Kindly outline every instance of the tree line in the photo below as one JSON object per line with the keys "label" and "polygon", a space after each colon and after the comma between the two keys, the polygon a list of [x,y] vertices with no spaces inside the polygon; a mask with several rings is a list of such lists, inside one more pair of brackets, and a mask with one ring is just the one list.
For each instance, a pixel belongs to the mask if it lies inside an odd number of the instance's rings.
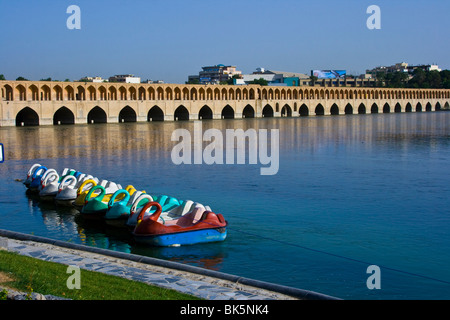
{"label": "tree line", "polygon": [[450,89],[450,70],[445,70],[439,71],[435,70],[429,71],[425,71],[422,69],[418,68],[413,71],[412,75],[402,72],[385,73],[381,72],[376,75],[376,87],[399,88],[414,88],[437,89]]}

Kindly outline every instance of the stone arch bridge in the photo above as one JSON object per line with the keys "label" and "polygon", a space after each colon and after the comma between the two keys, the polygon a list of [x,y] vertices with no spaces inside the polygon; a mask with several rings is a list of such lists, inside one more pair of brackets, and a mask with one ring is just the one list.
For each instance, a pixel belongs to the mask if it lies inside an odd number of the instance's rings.
{"label": "stone arch bridge", "polygon": [[434,111],[450,109],[450,90],[440,89],[402,89],[347,87],[293,87],[246,85],[242,86],[222,85],[137,84],[114,83],[25,81],[0,81],[1,98],[0,103],[0,126],[54,125],[63,124],[108,123],[146,121],[169,121],[207,119],[253,118],[262,117],[290,117],[328,115]]}

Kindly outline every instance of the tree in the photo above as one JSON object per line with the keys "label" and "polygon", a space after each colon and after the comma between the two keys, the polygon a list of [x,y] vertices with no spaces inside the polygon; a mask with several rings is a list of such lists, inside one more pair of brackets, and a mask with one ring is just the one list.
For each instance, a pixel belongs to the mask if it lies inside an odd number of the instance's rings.
{"label": "tree", "polygon": [[6,80],[3,74],[0,74],[0,80]]}
{"label": "tree", "polygon": [[407,73],[403,72],[396,72],[392,73],[388,73],[386,76],[387,83],[386,86],[392,88],[401,88],[405,87],[405,85],[409,77]]}
{"label": "tree", "polygon": [[15,80],[18,81],[27,81],[29,80],[21,76],[20,76]]}
{"label": "tree", "polygon": [[185,84],[200,84],[200,83],[199,79],[192,79],[190,80],[185,82]]}
{"label": "tree", "polygon": [[258,84],[262,86],[266,86],[268,85],[268,81],[263,78],[258,78],[260,79],[256,79],[252,81],[248,82],[248,84]]}
{"label": "tree", "polygon": [[385,84],[386,77],[386,73],[382,72],[377,72],[376,75],[376,80],[377,78],[376,85],[378,87],[383,87]]}
{"label": "tree", "polygon": [[319,78],[313,75],[312,76],[311,74],[310,79],[313,87],[315,84],[315,83],[318,79]]}

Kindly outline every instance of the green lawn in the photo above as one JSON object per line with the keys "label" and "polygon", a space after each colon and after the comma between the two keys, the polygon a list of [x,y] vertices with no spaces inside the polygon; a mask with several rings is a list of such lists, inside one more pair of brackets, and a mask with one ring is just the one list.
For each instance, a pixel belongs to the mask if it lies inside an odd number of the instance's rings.
{"label": "green lawn", "polygon": [[29,293],[34,292],[46,295],[48,294],[75,300],[197,300],[198,298],[172,290],[161,288],[143,283],[100,273],[81,269],[80,280],[80,289],[68,289],[67,282],[72,273],[67,273],[67,265],[49,262],[24,256],[11,252],[0,250],[0,279],[6,279],[7,282],[0,283],[1,286],[15,289],[15,290]]}

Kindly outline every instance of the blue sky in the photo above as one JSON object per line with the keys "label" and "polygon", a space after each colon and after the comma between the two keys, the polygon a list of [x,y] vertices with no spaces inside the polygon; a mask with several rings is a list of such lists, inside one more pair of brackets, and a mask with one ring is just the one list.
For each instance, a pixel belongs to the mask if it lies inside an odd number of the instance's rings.
{"label": "blue sky", "polygon": [[[15,79],[20,75],[32,80],[50,77],[61,80],[68,78],[74,80],[87,76],[100,76],[106,78],[115,74],[131,73],[144,79],[161,79],[169,83],[185,83],[189,74],[198,74],[202,66],[219,64],[234,65],[245,73],[250,73],[259,67],[276,70],[309,73],[313,69],[343,69],[352,74],[359,74],[370,68],[404,61],[413,64],[437,63],[442,69],[450,69],[450,1],[442,0],[341,0],[304,1],[300,0],[163,0],[105,0],[16,0],[0,2],[0,72],[8,79]],[[370,30],[366,27],[367,7],[374,4],[381,8],[381,30]],[[70,15],[66,13],[68,5],[78,5],[81,10],[81,30],[69,30],[65,24]]]}

